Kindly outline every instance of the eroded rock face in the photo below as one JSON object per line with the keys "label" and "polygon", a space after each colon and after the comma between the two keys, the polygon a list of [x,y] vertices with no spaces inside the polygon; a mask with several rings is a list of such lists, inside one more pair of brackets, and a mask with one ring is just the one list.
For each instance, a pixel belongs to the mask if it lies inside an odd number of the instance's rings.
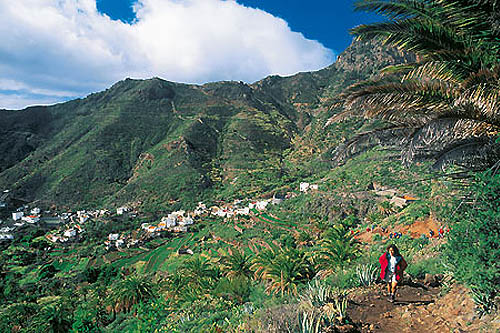
{"label": "eroded rock face", "polygon": [[416,58],[413,54],[409,54],[405,52],[392,48],[388,48],[382,45],[382,43],[377,41],[365,41],[367,42],[354,41],[344,52],[340,54],[334,67],[338,70],[348,72],[364,72],[369,71],[373,74],[377,74],[378,69],[395,64],[414,62]]}

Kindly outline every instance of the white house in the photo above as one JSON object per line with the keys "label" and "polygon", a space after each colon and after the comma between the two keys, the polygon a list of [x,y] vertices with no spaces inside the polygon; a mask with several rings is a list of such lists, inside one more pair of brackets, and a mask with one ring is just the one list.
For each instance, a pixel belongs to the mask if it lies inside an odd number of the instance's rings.
{"label": "white house", "polygon": [[12,240],[14,238],[12,234],[0,234],[0,241],[5,240]]}
{"label": "white house", "polygon": [[63,235],[68,238],[70,238],[75,237],[77,233],[75,229],[69,229],[65,231]]}
{"label": "white house", "polygon": [[267,200],[261,200],[263,201],[258,201],[255,205],[256,209],[261,210],[267,209],[266,208],[269,203],[269,201]]}
{"label": "white house", "polygon": [[301,192],[307,192],[307,191],[309,188],[310,184],[306,182],[301,182],[299,186],[300,193]]}
{"label": "white house", "polygon": [[157,231],[159,229],[155,226],[150,225],[146,230],[148,232],[152,233]]}
{"label": "white house", "polygon": [[40,208],[36,207],[32,209],[31,212],[32,215],[36,215],[40,214],[41,211]]}
{"label": "white house", "polygon": [[186,211],[184,210],[178,210],[180,211],[176,211],[171,213],[173,215],[171,216],[176,216],[176,217],[180,216],[184,216],[184,215]]}
{"label": "white house", "polygon": [[181,226],[190,225],[194,223],[193,219],[189,216],[184,218],[178,222],[179,226]]}
{"label": "white house", "polygon": [[166,228],[170,228],[175,226],[176,224],[176,219],[173,217],[169,215],[168,217],[163,217],[161,221],[161,222],[166,224]]}
{"label": "white house", "polygon": [[176,226],[172,228],[172,231],[177,232],[187,232],[187,227],[185,226]]}
{"label": "white house", "polygon": [[46,235],[47,240],[52,241],[50,242],[57,243],[55,242],[59,241],[59,237],[53,234],[50,234]]}
{"label": "white house", "polygon": [[122,239],[118,239],[117,241],[116,239],[115,246],[118,248],[124,245],[124,240]]}
{"label": "white house", "polygon": [[12,219],[15,221],[20,220],[24,215],[25,214],[21,211],[16,211],[18,212],[13,212],[12,215]]}
{"label": "white house", "polygon": [[40,219],[39,216],[35,215],[30,215],[26,216],[23,216],[21,219],[27,223],[34,224],[38,222],[39,222]]}
{"label": "white house", "polygon": [[117,208],[117,215],[122,215],[130,210],[129,209],[129,208],[125,206],[124,206]]}
{"label": "white house", "polygon": [[249,215],[250,211],[250,208],[248,207],[244,207],[246,208],[241,208],[236,210],[236,214],[241,215]]}
{"label": "white house", "polygon": [[310,184],[309,189],[312,190],[317,190],[319,189],[319,185],[317,184]]}
{"label": "white house", "polygon": [[108,236],[108,240],[110,241],[114,241],[118,240],[119,236],[119,234],[115,233],[117,234],[109,234]]}

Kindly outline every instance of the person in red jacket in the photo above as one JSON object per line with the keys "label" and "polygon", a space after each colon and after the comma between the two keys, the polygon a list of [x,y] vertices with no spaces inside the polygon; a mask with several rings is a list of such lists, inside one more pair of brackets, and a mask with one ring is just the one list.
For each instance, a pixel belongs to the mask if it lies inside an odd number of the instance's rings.
{"label": "person in red jacket", "polygon": [[387,252],[381,255],[379,259],[381,266],[381,272],[380,276],[383,281],[387,283],[387,288],[390,295],[390,301],[394,303],[396,291],[398,284],[402,281],[403,272],[406,268],[407,264],[403,257],[401,256],[397,247],[393,244],[387,247]]}

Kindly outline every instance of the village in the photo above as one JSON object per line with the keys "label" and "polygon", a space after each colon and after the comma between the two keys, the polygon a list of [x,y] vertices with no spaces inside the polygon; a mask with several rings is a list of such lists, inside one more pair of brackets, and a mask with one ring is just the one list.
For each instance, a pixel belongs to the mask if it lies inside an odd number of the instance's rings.
{"label": "village", "polygon": [[[139,247],[150,240],[176,234],[188,232],[189,228],[209,216],[222,218],[226,220],[243,216],[248,216],[256,212],[264,212],[269,205],[277,205],[289,198],[299,194],[295,192],[289,192],[285,195],[275,195],[271,198],[254,200],[248,199],[237,199],[231,203],[219,202],[209,207],[201,201],[193,211],[179,210],[169,213],[155,221],[141,223],[139,228],[120,233],[110,233],[102,241],[108,251]],[[42,228],[47,230],[45,237],[52,244],[70,244],[80,242],[85,236],[87,221],[99,219],[103,221],[115,217],[122,217],[135,218],[141,213],[129,206],[118,207],[114,213],[108,209],[69,211],[60,213],[48,210],[42,212],[38,206],[23,205],[10,212],[10,217],[4,221],[0,220],[0,242],[8,242],[14,240],[17,234],[21,235],[26,228]],[[374,184],[369,190],[378,197],[388,199],[392,206],[402,208],[418,199],[407,195],[399,195],[397,190]],[[297,192],[305,194],[319,190],[319,185],[301,182]],[[7,200],[9,191],[5,190],[0,198],[0,208],[6,210],[9,206]],[[353,234],[359,232],[356,230],[350,230]],[[373,226],[366,232],[375,230]]]}

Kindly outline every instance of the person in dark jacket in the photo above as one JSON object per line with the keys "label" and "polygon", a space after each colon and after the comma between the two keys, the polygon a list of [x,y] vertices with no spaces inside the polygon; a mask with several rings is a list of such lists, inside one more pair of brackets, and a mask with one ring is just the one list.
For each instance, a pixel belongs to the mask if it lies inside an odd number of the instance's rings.
{"label": "person in dark jacket", "polygon": [[393,244],[388,246],[387,250],[379,259],[381,266],[381,273],[380,275],[381,279],[387,283],[387,288],[390,295],[390,301],[393,302],[395,301],[395,296],[398,284],[402,281],[403,272],[406,268],[407,264],[403,257],[401,256],[397,247]]}

